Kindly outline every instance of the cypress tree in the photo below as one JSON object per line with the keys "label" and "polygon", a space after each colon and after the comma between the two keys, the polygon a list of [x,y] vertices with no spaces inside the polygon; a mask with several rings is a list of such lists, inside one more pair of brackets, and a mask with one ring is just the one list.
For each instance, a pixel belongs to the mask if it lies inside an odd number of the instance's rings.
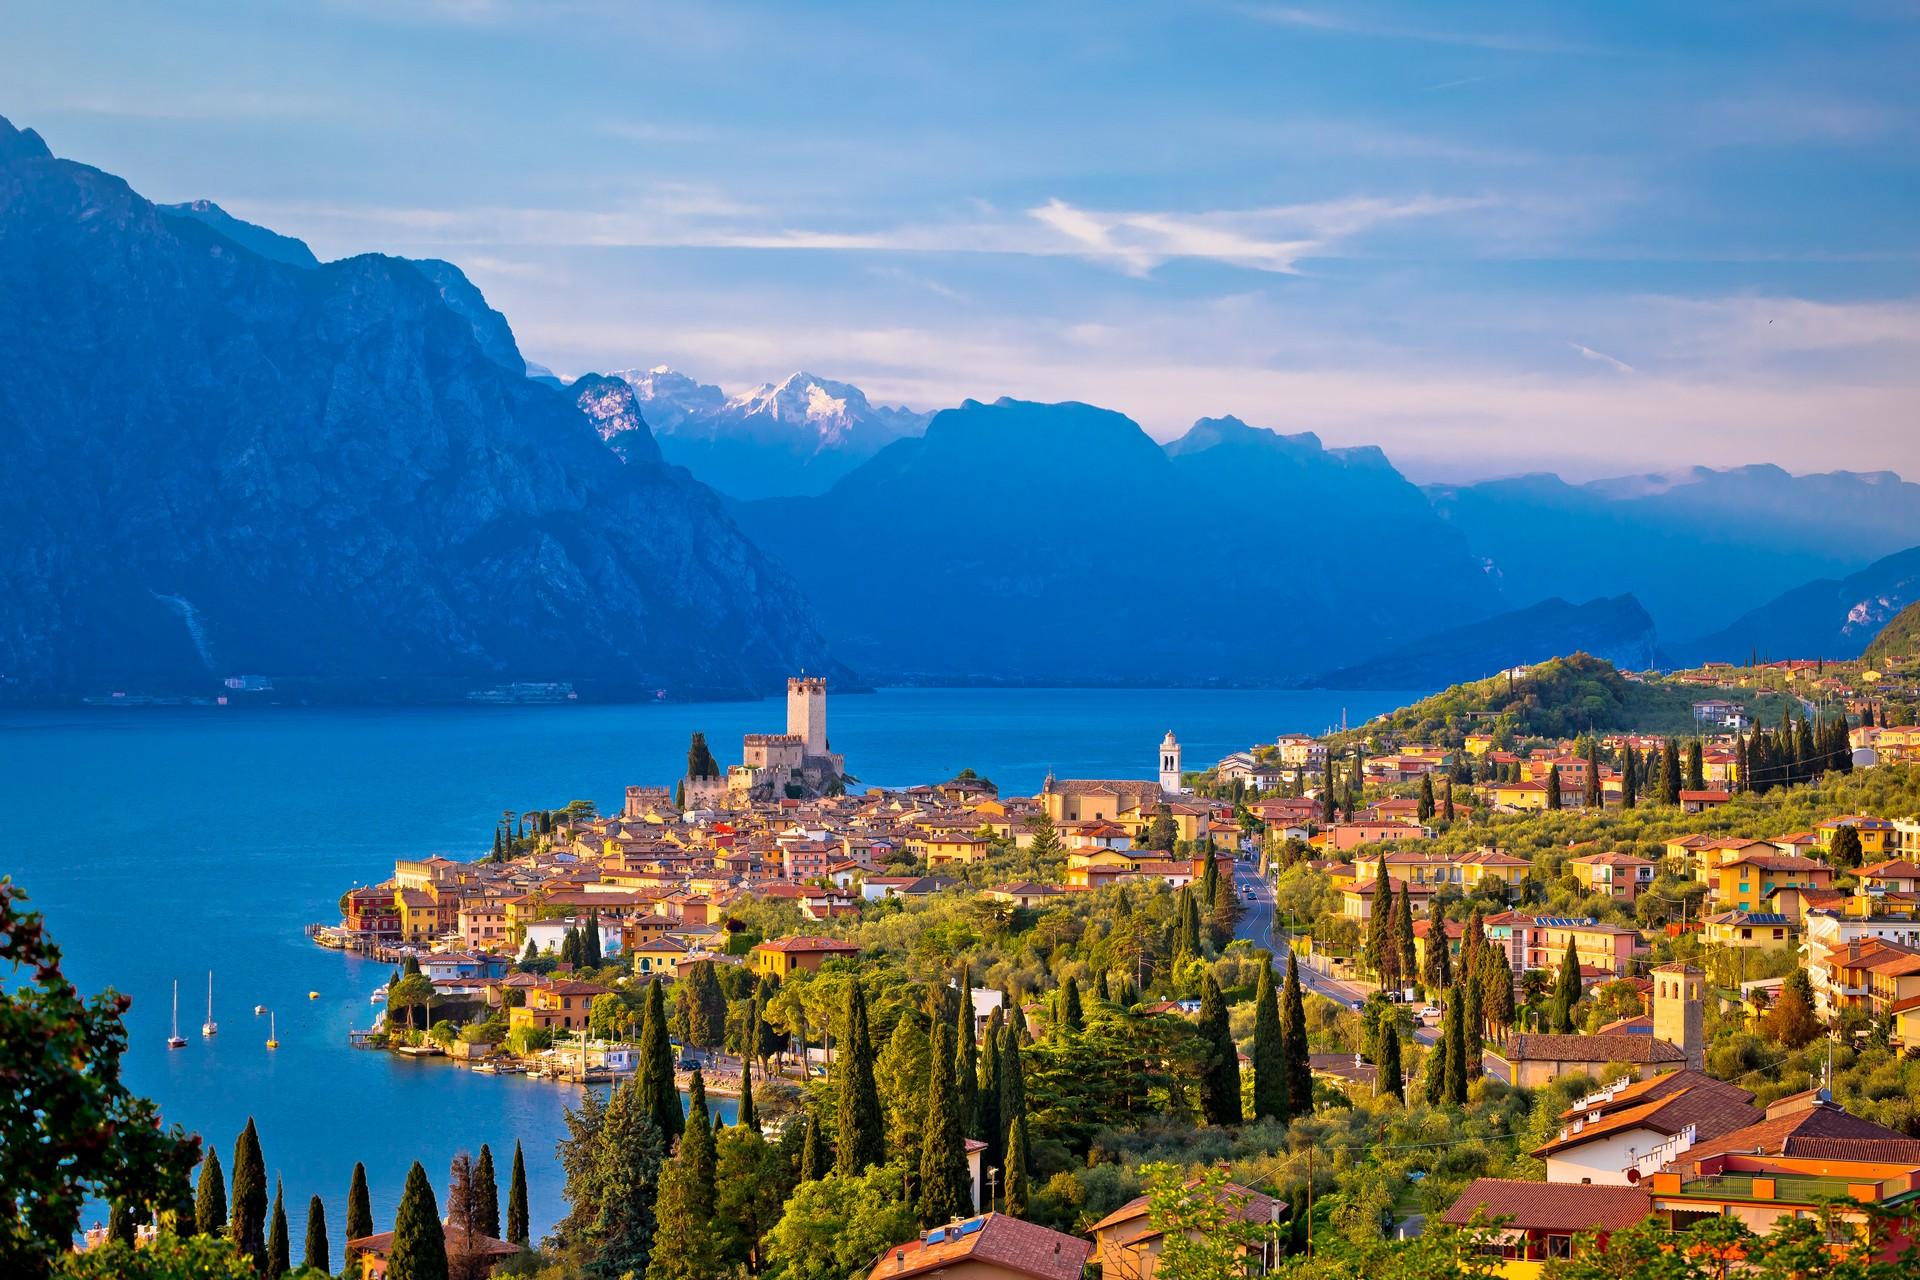
{"label": "cypress tree", "polygon": [[506,1241],[527,1248],[530,1242],[528,1198],[524,1161],[520,1141],[516,1141],[511,1169],[507,1213],[507,1228]]}
{"label": "cypress tree", "polygon": [[1463,972],[1462,983],[1465,992],[1463,1026],[1463,1063],[1466,1082],[1478,1079],[1482,1073],[1484,1040],[1484,1018],[1482,985],[1477,975]]}
{"label": "cypress tree", "polygon": [[1277,995],[1274,987],[1272,961],[1270,956],[1264,958],[1255,998],[1255,1016],[1252,1058],[1254,1115],[1256,1119],[1285,1121],[1289,1118],[1284,1053]]}
{"label": "cypress tree", "polygon": [[692,1203],[702,1222],[711,1220],[716,1190],[717,1155],[701,1069],[695,1067],[690,1080],[690,1103],[680,1150],[686,1157],[692,1180],[690,1187],[693,1198]]}
{"label": "cypress tree", "polygon": [[840,1079],[838,1130],[836,1145],[836,1171],[844,1176],[859,1176],[871,1166],[885,1162],[884,1118],[874,1074],[874,1059],[865,996],[859,979],[849,981],[845,1010],[846,1028],[842,1060],[836,1064],[835,1073]]}
{"label": "cypress tree", "polygon": [[684,1130],[684,1119],[677,1087],[665,1013],[662,982],[649,982],[639,1045],[640,1062],[638,1069],[641,1102],[646,1114],[660,1132],[663,1149],[670,1146]]}
{"label": "cypress tree", "polygon": [[1379,1090],[1383,1095],[1391,1096],[1397,1101],[1404,1101],[1404,1090],[1401,1037],[1397,1024],[1383,1025],[1380,1041]]}
{"label": "cypress tree", "polygon": [[1442,999],[1442,1021],[1438,1037],[1427,1053],[1423,1071],[1423,1090],[1425,1101],[1431,1106],[1439,1106],[1448,1097],[1447,1074],[1449,1026],[1455,1019],[1455,1011],[1452,1002]]}
{"label": "cypress tree", "polygon": [[1084,1017],[1078,984],[1075,978],[1069,977],[1060,989],[1058,998],[1059,1004],[1059,1025],[1061,1030],[1068,1033],[1077,1033],[1084,1029]]}
{"label": "cypress tree", "polygon": [[1447,1053],[1446,1084],[1447,1099],[1456,1105],[1462,1105],[1466,1102],[1468,1083],[1465,1059],[1466,1026],[1467,1018],[1465,984],[1456,985],[1450,997],[1445,1048]]}
{"label": "cypress tree", "polygon": [[305,1235],[302,1264],[303,1268],[331,1273],[331,1256],[326,1224],[324,1204],[320,1196],[314,1195],[310,1199]]}
{"label": "cypress tree", "polygon": [[473,1168],[472,1179],[476,1219],[479,1231],[491,1237],[500,1238],[500,1218],[497,1176],[489,1146],[483,1143]]}
{"label": "cypress tree", "polygon": [[1312,1080],[1302,991],[1298,975],[1296,958],[1290,952],[1286,980],[1281,1007],[1281,1027],[1287,1089],[1287,1115],[1292,1118],[1309,1115],[1313,1112]]}
{"label": "cypress tree", "polygon": [[266,1217],[268,1204],[263,1157],[254,1121],[250,1116],[246,1127],[236,1140],[233,1159],[232,1200],[229,1219],[237,1250],[252,1260],[256,1270],[264,1269],[267,1260]]}
{"label": "cypress tree", "polygon": [[1621,791],[1623,808],[1630,810],[1636,806],[1638,778],[1636,764],[1636,751],[1629,745],[1622,749],[1621,770]]}
{"label": "cypress tree", "polygon": [[1550,1009],[1551,1017],[1550,1031],[1555,1034],[1572,1034],[1574,1030],[1572,1011],[1580,999],[1581,987],[1578,958],[1574,942],[1571,937],[1557,976]]}
{"label": "cypress tree", "polygon": [[1015,1214],[1013,1185],[1017,1168],[1022,1185],[1021,1204],[1025,1204],[1026,1140],[1026,1100],[1021,1045],[1021,1020],[1016,1010],[1013,1020],[1002,1029],[1001,1090],[1001,1114],[1006,1127],[1002,1150],[1007,1184],[1008,1212]]}
{"label": "cypress tree", "polygon": [[1203,979],[1198,1028],[1211,1048],[1211,1063],[1201,1082],[1201,1104],[1204,1117],[1211,1125],[1239,1125],[1243,1120],[1237,1050],[1230,1029],[1228,1012],[1222,991],[1212,974]]}
{"label": "cypress tree", "polygon": [[1449,824],[1455,821],[1455,812],[1452,781],[1450,778],[1443,789],[1441,815],[1443,821]]}
{"label": "cypress tree", "polygon": [[267,1274],[272,1277],[281,1277],[291,1268],[289,1226],[284,1207],[284,1190],[282,1180],[276,1178],[270,1221],[268,1248]]}
{"label": "cypress tree", "polygon": [[657,1198],[655,1227],[644,1280],[706,1280],[719,1273],[710,1195],[705,1213],[700,1208],[699,1176],[689,1153],[700,1125],[690,1115],[688,1129],[679,1151],[662,1169]]}
{"label": "cypress tree", "polygon": [[1503,1037],[1506,1029],[1511,1026],[1515,1013],[1513,990],[1513,978],[1510,960],[1505,950],[1489,946],[1484,950],[1482,960],[1483,1014]]}
{"label": "cypress tree", "polygon": [[1662,759],[1661,776],[1662,802],[1669,805],[1678,805],[1682,779],[1677,744],[1670,736],[1665,742]]}
{"label": "cypress tree", "polygon": [[137,1242],[137,1227],[130,1206],[123,1200],[116,1198],[110,1203],[107,1233],[109,1241],[118,1241],[132,1248]]}
{"label": "cypress tree", "polygon": [[1005,1179],[1005,1212],[1014,1217],[1024,1217],[1028,1211],[1029,1187],[1026,1158],[1028,1148],[1025,1117],[1023,1112],[1014,1116],[1008,1131]]}
{"label": "cypress tree", "polygon": [[1112,996],[1108,975],[1106,970],[1102,968],[1096,974],[1094,992],[1095,997],[1102,1002],[1111,1002]]}
{"label": "cypress tree", "polygon": [[979,1136],[987,1145],[982,1157],[982,1168],[1001,1168],[1003,1159],[1005,1132],[1002,1108],[1002,1045],[1003,1030],[1001,1011],[997,1006],[989,1015],[979,1066],[980,1075],[978,1096]]}
{"label": "cypress tree", "polygon": [[974,1010],[969,977],[963,964],[959,974],[959,998],[954,1029],[955,1045],[953,1069],[957,1103],[963,1137],[978,1137],[980,1124],[979,1075],[979,1056],[976,1038]]}
{"label": "cypress tree", "polygon": [[1410,885],[1404,885],[1398,897],[1393,936],[1397,952],[1397,969],[1402,987],[1411,986],[1418,981],[1416,955],[1414,940]]}
{"label": "cypress tree", "polygon": [[1703,790],[1705,786],[1702,743],[1696,739],[1689,744],[1687,771],[1689,790]]}
{"label": "cypress tree", "polygon": [[1558,765],[1550,765],[1545,780],[1545,805],[1547,809],[1558,810],[1563,807]]}
{"label": "cypress tree", "polygon": [[347,1243],[374,1234],[368,1186],[363,1163],[356,1162],[351,1178],[345,1226]]}
{"label": "cypress tree", "polygon": [[741,1090],[737,1110],[737,1122],[757,1132],[759,1127],[753,1092],[752,1065],[752,1057],[743,1055],[742,1064]]}
{"label": "cypress tree", "polygon": [[200,1171],[195,1202],[194,1231],[201,1236],[217,1236],[227,1226],[227,1191],[223,1171],[216,1151],[209,1145]]}
{"label": "cypress tree", "polygon": [[1419,821],[1424,824],[1432,820],[1436,811],[1436,799],[1430,774],[1423,774],[1421,780],[1421,789],[1418,802],[1417,816]]}
{"label": "cypress tree", "polygon": [[444,1234],[434,1194],[422,1166],[416,1160],[409,1170],[396,1214],[391,1250],[386,1274],[389,1280],[448,1280],[448,1260]]}
{"label": "cypress tree", "polygon": [[942,1020],[933,1025],[929,1058],[928,1089],[922,1126],[922,1143],[919,1161],[919,1212],[923,1226],[931,1227],[970,1213],[971,1187],[964,1155],[964,1135],[961,1128],[954,1078],[954,1031]]}
{"label": "cypress tree", "polygon": [[829,1163],[822,1149],[822,1135],[821,1126],[816,1116],[809,1112],[804,1117],[804,1133],[799,1172],[799,1182],[815,1181],[826,1173]]}
{"label": "cypress tree", "polygon": [[1323,775],[1321,793],[1321,821],[1323,825],[1331,825],[1335,817],[1335,799],[1334,795],[1332,755],[1329,751],[1323,762]]}
{"label": "cypress tree", "polygon": [[589,912],[588,920],[583,938],[583,950],[586,967],[597,969],[604,964],[597,909]]}

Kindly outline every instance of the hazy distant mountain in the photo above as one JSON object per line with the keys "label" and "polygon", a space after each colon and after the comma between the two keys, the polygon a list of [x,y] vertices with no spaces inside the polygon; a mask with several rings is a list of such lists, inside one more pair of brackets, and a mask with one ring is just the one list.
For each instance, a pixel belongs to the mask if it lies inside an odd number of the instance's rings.
{"label": "hazy distant mountain", "polygon": [[1427,636],[1411,644],[1362,662],[1327,671],[1310,683],[1322,688],[1430,689],[1480,679],[1506,669],[1572,653],[1587,653],[1628,670],[1653,668],[1659,657],[1653,621],[1638,601],[1629,595],[1577,605],[1556,598]]}
{"label": "hazy distant mountain", "polygon": [[1326,451],[1311,437],[1283,437],[1231,420],[1209,420],[1165,450],[1122,414],[1081,404],[1039,404],[1003,399],[990,405],[973,401],[935,415],[922,437],[897,440],[820,496],[743,503],[742,527],[783,560],[807,588],[838,651],[868,675],[894,680],[1130,683],[1272,682],[1293,679],[1345,655],[1382,650],[1453,620],[1482,616],[1495,604],[1484,576],[1420,496],[1375,450]]}
{"label": "hazy distant mountain", "polygon": [[1787,591],[1712,634],[1673,646],[1676,659],[1693,662],[1711,660],[1744,661],[1756,653],[1764,659],[1803,658],[1852,658],[1860,656],[1888,622],[1920,596],[1920,546],[1878,560],[1861,571],[1838,579],[1818,579]]}
{"label": "hazy distant mountain", "polygon": [[668,461],[688,467],[699,480],[740,499],[820,493],[893,440],[922,432],[929,416],[902,408],[871,405],[860,388],[802,372],[729,398],[718,387],[701,383],[666,366],[613,373],[633,385],[643,411]]}
{"label": "hazy distant mountain", "polygon": [[316,266],[261,255],[203,217],[161,212],[116,177],[51,155],[37,134],[0,123],[0,470],[22,478],[0,510],[0,699],[51,700],[118,689],[201,693],[232,673],[269,674],[285,688],[323,696],[440,696],[498,680],[572,680],[591,694],[766,693],[796,668],[839,672],[797,591],[736,530],[717,496],[673,467],[613,457],[571,396],[525,377],[503,322],[454,271],[371,254]]}
{"label": "hazy distant mountain", "polygon": [[166,216],[191,219],[211,228],[229,240],[264,258],[300,268],[318,267],[319,261],[305,242],[235,217],[210,200],[202,199],[184,203],[156,206]]}
{"label": "hazy distant mountain", "polygon": [[587,373],[567,385],[567,391],[610,448],[626,462],[660,463],[661,451],[640,410],[636,392],[630,384],[620,378]]}
{"label": "hazy distant mountain", "polygon": [[1889,473],[1835,473],[1795,477],[1772,465],[1723,470],[1693,468],[1665,475],[1627,477],[1575,485],[1548,474],[1427,489],[1439,513],[1464,535],[1473,554],[1488,560],[1509,600],[1518,605],[1545,598],[1635,594],[1667,637],[1701,634],[1779,594],[1782,584],[1845,575],[1920,540],[1920,487]]}

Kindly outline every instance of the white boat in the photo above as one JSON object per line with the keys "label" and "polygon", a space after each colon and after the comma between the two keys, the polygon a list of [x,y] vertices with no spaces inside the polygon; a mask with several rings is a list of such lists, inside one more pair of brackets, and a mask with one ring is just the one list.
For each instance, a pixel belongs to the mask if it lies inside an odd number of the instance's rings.
{"label": "white boat", "polygon": [[265,1046],[270,1050],[279,1048],[277,1037],[277,1016],[270,1013],[270,1034]]}
{"label": "white boat", "polygon": [[207,1015],[201,1029],[203,1037],[212,1037],[217,1034],[218,1026],[213,1016],[213,974],[210,970],[208,981]]}
{"label": "white boat", "polygon": [[267,1013],[269,1009],[263,1004],[257,1004],[254,1008],[254,1014],[257,1016]]}
{"label": "white boat", "polygon": [[380,1005],[385,1003],[387,999],[387,989],[383,986],[375,989],[370,996],[370,1004],[375,1005]]}
{"label": "white boat", "polygon": [[178,1033],[178,984],[176,979],[173,985],[172,1030],[167,1042],[169,1048],[180,1048],[186,1046],[186,1040]]}

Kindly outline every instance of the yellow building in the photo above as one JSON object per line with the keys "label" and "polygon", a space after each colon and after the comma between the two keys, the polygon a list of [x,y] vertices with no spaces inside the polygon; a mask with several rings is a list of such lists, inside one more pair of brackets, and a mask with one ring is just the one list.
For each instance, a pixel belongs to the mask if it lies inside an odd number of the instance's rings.
{"label": "yellow building", "polygon": [[817,972],[828,959],[858,956],[860,949],[857,945],[832,938],[808,936],[794,936],[762,942],[751,949],[749,958],[756,972],[783,979],[797,972]]}
{"label": "yellow building", "polygon": [[1721,864],[1711,871],[1709,881],[1713,900],[1724,909],[1758,913],[1774,890],[1788,887],[1819,890],[1830,888],[1834,877],[1833,869],[1824,863],[1796,855],[1757,852],[1743,855]]}
{"label": "yellow building", "polygon": [[1488,784],[1487,790],[1491,803],[1498,808],[1523,811],[1543,811],[1548,808],[1546,785],[1542,782],[1524,781],[1520,782],[1504,782]]}
{"label": "yellow building", "polygon": [[1730,911],[1707,917],[1704,921],[1703,939],[1707,944],[1725,947],[1760,950],[1784,950],[1795,945],[1792,923],[1785,914]]}
{"label": "yellow building", "polygon": [[1879,858],[1889,853],[1893,848],[1895,825],[1892,821],[1865,815],[1844,815],[1829,819],[1819,824],[1815,831],[1816,843],[1823,852],[1831,850],[1833,840],[1842,828],[1851,827],[1857,834],[1864,855],[1868,858]]}
{"label": "yellow building", "polygon": [[527,989],[525,1004],[508,1009],[509,1029],[538,1028],[553,1030],[585,1029],[588,1023],[593,998],[608,992],[608,988],[589,982],[559,978],[546,984]]}

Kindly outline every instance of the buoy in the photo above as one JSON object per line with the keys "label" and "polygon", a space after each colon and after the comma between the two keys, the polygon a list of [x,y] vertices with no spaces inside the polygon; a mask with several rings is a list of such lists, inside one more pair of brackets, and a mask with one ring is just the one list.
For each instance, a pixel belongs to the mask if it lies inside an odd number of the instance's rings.
{"label": "buoy", "polygon": [[319,991],[309,991],[308,996],[309,1000],[316,1000],[321,997]]}

